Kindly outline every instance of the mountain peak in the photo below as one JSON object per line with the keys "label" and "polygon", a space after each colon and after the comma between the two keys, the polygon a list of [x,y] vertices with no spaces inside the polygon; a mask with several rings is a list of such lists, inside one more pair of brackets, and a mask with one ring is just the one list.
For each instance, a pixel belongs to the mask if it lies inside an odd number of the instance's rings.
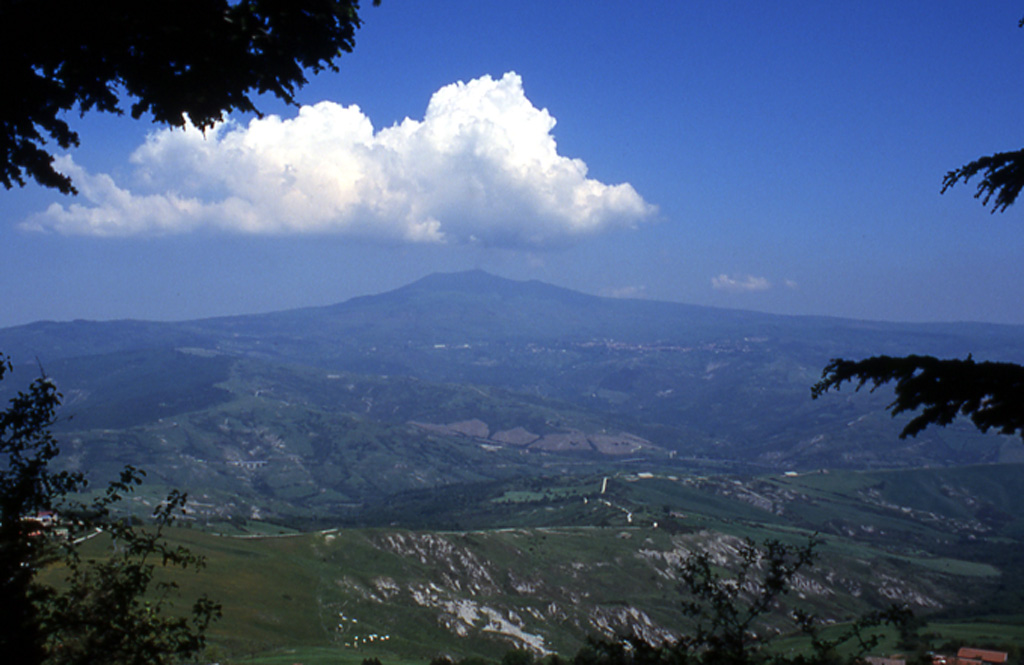
{"label": "mountain peak", "polygon": [[519,283],[513,280],[497,276],[480,269],[474,269],[465,271],[432,273],[398,289],[423,290],[474,290],[484,287],[504,286]]}
{"label": "mountain peak", "polygon": [[406,294],[430,292],[441,293],[460,293],[470,295],[485,295],[496,296],[503,299],[522,297],[563,300],[570,299],[575,301],[597,299],[597,297],[535,280],[523,281],[497,276],[480,269],[447,273],[433,273],[393,292],[397,294]]}

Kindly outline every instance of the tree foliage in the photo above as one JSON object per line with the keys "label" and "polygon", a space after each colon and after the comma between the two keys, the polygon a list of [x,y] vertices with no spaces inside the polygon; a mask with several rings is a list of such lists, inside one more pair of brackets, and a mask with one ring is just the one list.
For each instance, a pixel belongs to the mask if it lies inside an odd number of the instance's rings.
{"label": "tree foliage", "polygon": [[[823,639],[815,616],[797,607],[787,607],[783,600],[817,559],[818,540],[812,537],[805,545],[796,546],[769,539],[760,544],[747,539],[738,547],[734,563],[721,561],[706,550],[694,553],[684,560],[679,570],[684,596],[681,613],[696,625],[692,632],[664,645],[651,645],[635,637],[612,641],[592,640],[573,658],[573,665],[828,665],[855,661],[880,643],[880,632],[873,630],[883,625],[902,626],[911,616],[908,610],[899,606],[862,615],[831,639]],[[798,653],[785,653],[772,647],[772,637],[789,633],[803,634],[807,639],[808,648]],[[839,649],[849,645],[849,656],[840,657]]]}
{"label": "tree foliage", "polygon": [[[944,178],[941,192],[944,193],[960,181],[966,183],[979,173],[983,174],[977,186],[975,197],[981,200],[983,205],[987,206],[990,200],[995,196],[992,213],[1004,211],[1015,202],[1024,185],[1024,150],[997,153],[979,158],[959,168],[949,171]],[[1018,27],[1024,27],[1024,18],[1018,22]]]}
{"label": "tree foliage", "polygon": [[766,619],[778,610],[782,596],[788,593],[801,570],[811,565],[815,557],[813,540],[803,547],[788,546],[776,540],[766,540],[760,548],[748,539],[738,550],[738,562],[729,578],[719,575],[717,563],[705,552],[688,557],[681,567],[680,573],[687,599],[683,604],[683,614],[696,620],[696,627],[692,635],[682,639],[691,650],[703,652],[707,663],[729,663],[740,665],[757,661],[768,641],[765,637]]}
{"label": "tree foliage", "polygon": [[[896,399],[888,406],[893,415],[918,409],[923,409],[902,431],[900,437],[914,436],[931,424],[943,426],[950,424],[958,415],[968,416],[979,430],[986,432],[991,429],[1006,434],[1018,432],[1024,440],[1024,367],[1009,363],[987,362],[976,363],[969,355],[965,360],[910,355],[902,358],[877,356],[858,361],[833,358],[823,371],[822,380],[812,387],[812,397],[816,398],[833,388],[837,389],[846,381],[856,381],[858,389],[870,381],[873,389],[894,380]],[[1024,186],[1024,149],[984,156],[946,174],[941,191],[945,192],[961,181],[965,183],[978,174],[982,174],[975,195],[985,207],[994,198],[992,212],[1005,212],[1016,200]],[[1017,27],[1024,27],[1022,18]]]}
{"label": "tree foliage", "polygon": [[[154,526],[136,529],[129,518],[115,518],[111,508],[143,480],[144,472],[129,466],[97,499],[84,504],[73,496],[87,487],[82,473],[52,470],[50,464],[60,450],[50,431],[61,397],[52,381],[44,375],[12,399],[8,408],[0,414],[0,599],[0,654],[18,654],[19,663],[74,665],[106,662],[131,665],[158,664],[193,656],[203,649],[206,629],[220,613],[219,605],[202,596],[184,616],[168,612],[176,587],[172,582],[157,579],[158,565],[200,569],[204,561],[182,547],[172,547],[163,539],[163,531],[186,502],[185,495],[175,491],[154,511]],[[87,535],[112,538],[117,547],[106,558],[83,560],[77,547]],[[40,573],[49,566],[60,566],[67,572],[62,584],[52,586],[40,581]],[[12,369],[9,360],[0,355],[0,380]],[[43,513],[57,514],[59,522],[48,524],[38,517]]]}
{"label": "tree foliage", "polygon": [[[195,601],[185,615],[172,613],[177,587],[174,583],[157,577],[160,568],[169,566],[199,570],[205,564],[201,558],[181,546],[172,547],[163,540],[163,528],[172,522],[176,511],[184,506],[186,495],[173,492],[154,512],[155,525],[147,529],[134,528],[126,520],[106,521],[97,527],[113,540],[114,550],[107,559],[83,561],[74,545],[63,547],[60,559],[68,571],[64,586],[58,591],[50,588],[37,595],[46,648],[46,664],[51,665],[92,665],[101,656],[107,662],[123,665],[156,665],[176,662],[199,654],[205,646],[205,634],[212,621],[220,616],[220,606],[205,596]],[[112,484],[101,503],[112,503],[140,479],[136,470],[128,469],[120,481]]]}
{"label": "tree foliage", "polygon": [[894,380],[896,399],[888,406],[893,415],[922,409],[904,428],[899,437],[915,436],[929,425],[947,426],[958,416],[967,416],[982,433],[992,429],[1004,434],[1018,433],[1024,440],[1024,368],[1013,363],[977,362],[970,356],[965,359],[939,359],[928,356],[911,355],[906,357],[878,356],[859,361],[833,359],[824,370],[822,380],[812,388],[812,396],[816,398],[830,389],[838,389],[845,382],[855,382],[858,390],[870,381],[871,391]]}
{"label": "tree foliage", "polygon": [[[25,653],[26,663],[38,662],[42,659],[44,638],[40,625],[39,611],[34,601],[37,594],[34,584],[36,566],[32,564],[43,559],[44,540],[31,537],[28,524],[22,518],[54,509],[55,498],[84,487],[84,479],[80,474],[50,471],[48,464],[58,453],[58,445],[48,430],[61,396],[52,382],[44,377],[33,382],[27,392],[19,392],[11,401],[10,407],[0,415],[0,494],[0,599],[0,653]],[[10,361],[0,355],[0,380],[11,370]]]}
{"label": "tree foliage", "polygon": [[149,113],[155,122],[181,128],[187,121],[204,130],[232,111],[256,112],[253,94],[272,94],[290,104],[297,89],[306,83],[305,71],[335,70],[338,56],[353,49],[355,32],[360,25],[358,0],[179,0],[173,3],[112,0],[91,3],[72,0],[4,0],[0,5],[0,64],[5,76],[5,92],[0,98],[0,179],[8,189],[29,179],[69,194],[75,191],[68,176],[55,171],[51,153],[44,146],[51,140],[64,150],[79,144],[79,137],[64,118],[70,112],[101,111],[122,114],[122,96],[131,99],[130,113],[135,120]]}
{"label": "tree foliage", "polygon": [[982,173],[982,177],[977,186],[975,197],[981,200],[983,205],[987,205],[994,195],[992,213],[1003,212],[1015,202],[1024,185],[1024,149],[1019,151],[998,153],[980,158],[946,174],[941,192],[944,193],[960,181],[966,183],[977,174]]}
{"label": "tree foliage", "polygon": [[[683,614],[697,621],[693,634],[679,641],[689,652],[698,656],[702,665],[789,665],[793,664],[820,665],[839,661],[838,648],[842,645],[852,645],[855,658],[859,658],[877,645],[881,636],[871,630],[884,624],[899,626],[910,617],[909,610],[895,605],[886,610],[868,613],[853,621],[847,629],[831,640],[821,639],[818,618],[799,607],[787,607],[782,600],[799,582],[800,576],[815,563],[820,541],[813,537],[803,546],[790,545],[770,538],[759,545],[748,539],[738,548],[737,561],[729,574],[722,574],[713,557],[707,552],[696,553],[685,560],[680,571],[687,599],[683,604]],[[785,632],[804,634],[809,640],[811,650],[795,655],[784,655],[770,648],[772,637]]]}

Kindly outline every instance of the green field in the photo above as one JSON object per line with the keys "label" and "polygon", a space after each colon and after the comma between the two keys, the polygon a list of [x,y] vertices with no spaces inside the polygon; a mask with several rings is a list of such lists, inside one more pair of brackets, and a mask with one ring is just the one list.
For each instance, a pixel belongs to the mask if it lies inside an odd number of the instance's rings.
{"label": "green field", "polygon": [[[571,656],[590,636],[640,629],[657,642],[687,631],[675,568],[688,551],[721,551],[724,565],[740,538],[777,538],[797,545],[817,537],[819,558],[790,600],[830,621],[845,622],[864,612],[902,600],[929,623],[920,629],[934,647],[956,640],[980,646],[1021,645],[1020,556],[1014,521],[988,509],[979,490],[995,473],[1012,485],[1015,469],[981,467],[959,471],[850,473],[761,478],[664,476],[651,473],[513,481],[435,493],[413,522],[476,522],[481,526],[443,530],[381,525],[370,528],[337,528],[305,533],[256,520],[172,529],[171,539],[206,557],[209,566],[199,574],[175,574],[184,600],[205,593],[223,603],[224,616],[211,631],[211,652],[220,662],[354,662],[374,656],[386,663],[427,662],[436,655],[496,659],[513,646]],[[91,556],[103,556],[105,544],[97,539],[86,544]],[[916,482],[922,491],[906,495],[902,488]],[[926,492],[931,477],[940,490]],[[965,499],[976,513],[963,513]]]}

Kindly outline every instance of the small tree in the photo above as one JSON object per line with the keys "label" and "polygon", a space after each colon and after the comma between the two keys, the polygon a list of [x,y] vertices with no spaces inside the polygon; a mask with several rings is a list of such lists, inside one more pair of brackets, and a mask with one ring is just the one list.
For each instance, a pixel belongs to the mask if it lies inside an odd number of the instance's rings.
{"label": "small tree", "polygon": [[[686,558],[679,569],[685,599],[682,604],[683,615],[697,624],[692,632],[664,645],[650,645],[635,637],[613,641],[593,640],[577,654],[572,665],[829,665],[861,657],[876,645],[880,638],[874,629],[884,624],[900,626],[911,617],[909,610],[897,606],[863,615],[832,640],[821,638],[816,617],[800,608],[786,608],[781,600],[793,587],[802,571],[813,565],[819,540],[811,538],[805,546],[792,546],[770,538],[759,545],[748,539],[738,548],[737,560],[728,572],[708,551],[699,551]],[[805,654],[790,655],[774,651],[771,644],[783,624],[788,624],[789,632],[806,635],[810,647]],[[853,646],[853,656],[845,659],[838,655],[842,646]]]}
{"label": "small tree", "polygon": [[[802,571],[814,565],[820,541],[813,537],[804,546],[793,546],[771,538],[758,545],[748,538],[738,549],[738,562],[731,573],[723,576],[707,552],[699,552],[686,559],[681,568],[684,590],[690,596],[683,606],[684,614],[697,620],[697,627],[693,635],[681,638],[679,643],[689,652],[697,656],[703,665],[754,665],[764,663],[779,665],[826,665],[860,658],[878,644],[881,636],[873,629],[883,625],[903,626],[912,616],[908,609],[895,605],[886,610],[870,612],[859,617],[834,639],[826,640],[820,636],[818,618],[801,608],[785,608],[781,600],[793,587]],[[791,629],[806,636],[811,641],[809,653],[790,656],[772,651],[770,645],[773,637],[781,633],[778,621],[788,621]],[[844,660],[838,654],[842,646],[853,646],[853,656]]]}
{"label": "small tree", "polygon": [[[33,382],[27,392],[19,392],[6,411],[0,413],[0,489],[0,599],[0,653],[23,654],[26,663],[40,662],[43,658],[45,637],[41,628],[38,604],[39,591],[34,585],[38,564],[43,559],[45,539],[33,536],[34,526],[27,520],[44,511],[52,511],[57,498],[85,487],[82,474],[66,472],[53,473],[47,464],[58,454],[58,445],[48,430],[61,397],[52,381],[44,376]],[[0,355],[0,381],[12,369],[9,359]]]}
{"label": "small tree", "polygon": [[812,540],[804,547],[793,547],[776,540],[766,540],[760,548],[748,539],[739,547],[737,564],[730,577],[722,577],[708,552],[698,553],[687,558],[681,566],[681,576],[688,598],[683,604],[683,614],[697,621],[693,636],[684,637],[682,641],[688,649],[703,652],[705,662],[741,665],[760,661],[764,648],[768,643],[766,619],[778,612],[780,598],[789,592],[798,573],[814,561],[816,541]]}
{"label": "small tree", "polygon": [[[199,569],[204,561],[181,547],[172,547],[161,537],[187,498],[176,490],[154,511],[155,528],[135,529],[128,518],[114,519],[110,508],[143,480],[144,472],[128,466],[98,499],[83,505],[72,496],[86,488],[86,479],[80,472],[54,471],[49,466],[60,450],[50,431],[61,397],[53,382],[44,375],[11,400],[9,408],[0,414],[0,641],[0,653],[18,663],[154,665],[191,656],[203,649],[206,629],[220,613],[220,606],[203,596],[194,603],[188,616],[172,616],[165,612],[176,585],[155,579],[157,564]],[[82,560],[77,549],[80,535],[105,531],[119,546],[106,560]],[[48,586],[38,579],[41,569],[58,562],[68,570],[64,585]],[[41,513],[58,513],[61,528],[45,527],[39,517]],[[0,379],[12,369],[8,359],[0,355]]]}

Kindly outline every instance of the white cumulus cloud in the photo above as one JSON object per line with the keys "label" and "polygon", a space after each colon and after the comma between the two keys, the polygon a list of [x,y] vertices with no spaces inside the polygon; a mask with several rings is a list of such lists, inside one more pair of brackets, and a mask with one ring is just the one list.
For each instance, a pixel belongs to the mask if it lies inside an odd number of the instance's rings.
{"label": "white cumulus cloud", "polygon": [[564,243],[615,228],[632,228],[657,212],[628,183],[609,185],[588,177],[585,162],[559,155],[552,131],[556,122],[546,109],[538,109],[526,98],[520,76],[511,72],[496,80],[488,76],[445,86],[432,96],[422,121],[409,119],[378,131],[358,107],[325,102],[303,107],[291,120],[271,115],[242,125],[229,121],[203,134],[196,129],[155,131],[131,156],[137,182],[132,190],[105,174],[91,174],[63,156],[57,167],[72,176],[81,196],[69,205],[55,204],[25,221],[22,227],[68,234],[119,236],[183,233],[203,229],[252,234],[338,234],[386,241],[470,243],[498,246],[539,246]]}
{"label": "white cumulus cloud", "polygon": [[721,274],[711,279],[713,288],[720,290],[731,292],[748,292],[765,291],[771,288],[771,284],[766,278],[749,275],[743,276]]}

